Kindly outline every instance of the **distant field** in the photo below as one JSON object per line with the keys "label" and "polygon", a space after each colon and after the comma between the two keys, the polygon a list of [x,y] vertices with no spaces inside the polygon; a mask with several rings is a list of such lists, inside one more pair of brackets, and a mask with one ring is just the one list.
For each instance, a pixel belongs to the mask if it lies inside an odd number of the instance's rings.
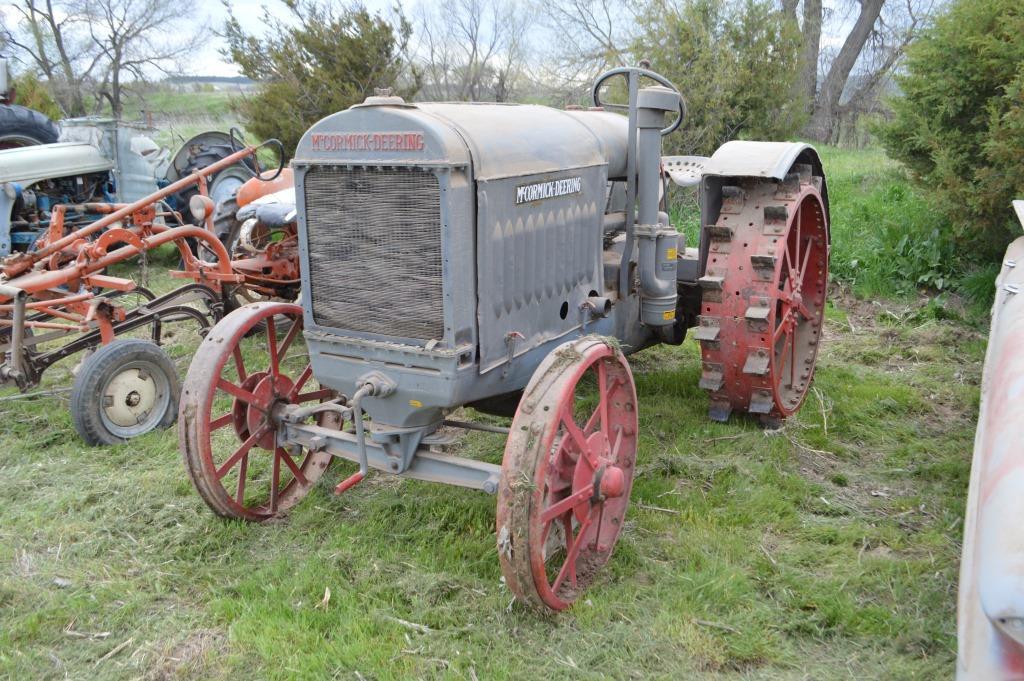
{"label": "distant field", "polygon": [[160,89],[146,94],[144,100],[133,100],[126,108],[125,119],[146,123],[151,120],[156,130],[154,138],[158,143],[171,148],[177,148],[186,139],[196,134],[209,130],[227,131],[231,127],[244,127],[239,117],[232,109],[231,102],[245,95],[239,91],[196,91],[187,88],[180,90]]}
{"label": "distant field", "polygon": [[[260,527],[220,521],[208,512],[184,475],[173,429],[106,450],[84,447],[74,434],[64,391],[20,400],[9,390],[0,394],[0,473],[6,491],[0,509],[0,679],[276,679],[539,678],[877,679],[950,678],[955,658],[955,597],[962,519],[985,339],[977,319],[954,302],[928,303],[880,274],[874,230],[913,213],[916,200],[891,162],[878,152],[824,150],[832,200],[834,257],[844,278],[834,283],[815,389],[801,413],[777,433],[740,418],[724,425],[708,422],[696,343],[651,349],[631,357],[639,395],[641,434],[637,479],[625,530],[608,569],[580,604],[558,617],[539,616],[514,603],[501,580],[495,549],[493,497],[378,474],[339,498],[329,492],[353,467],[338,463],[287,519]],[[501,436],[477,433],[455,445],[458,452],[498,463],[504,445]],[[183,327],[168,348],[183,372],[198,338]],[[73,360],[53,368],[41,390],[58,391],[70,385]],[[151,272],[174,264],[167,259],[150,265]],[[171,286],[171,279],[155,276],[155,287]]]}

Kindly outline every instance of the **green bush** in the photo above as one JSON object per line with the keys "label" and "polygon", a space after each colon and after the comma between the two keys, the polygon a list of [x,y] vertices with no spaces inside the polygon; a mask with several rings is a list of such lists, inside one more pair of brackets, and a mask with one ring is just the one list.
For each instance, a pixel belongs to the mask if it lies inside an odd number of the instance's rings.
{"label": "green bush", "polygon": [[14,78],[13,85],[15,92],[15,103],[40,112],[55,121],[62,119],[62,112],[45,85],[33,71],[27,71]]}
{"label": "green bush", "polygon": [[[283,142],[286,152],[290,157],[301,137],[312,124],[324,117],[361,102],[378,88],[394,88],[407,69],[405,53],[411,31],[409,23],[400,14],[394,23],[357,5],[337,10],[330,4],[312,0],[286,0],[286,4],[293,13],[294,21],[285,22],[264,11],[265,33],[248,35],[232,13],[225,30],[230,58],[239,65],[244,75],[261,82],[257,94],[240,101],[238,108],[245,120],[247,129],[261,139],[276,137]],[[395,92],[408,98],[418,90],[418,76],[413,72],[410,85]]]}
{"label": "green bush", "polygon": [[999,258],[1008,241],[1020,232],[1009,205],[1012,199],[1024,196],[1024,4],[1019,0],[956,0],[908,50],[906,72],[898,81],[903,94],[893,101],[894,121],[878,131],[890,155],[906,164],[934,207],[946,217],[948,223],[937,236],[943,250],[960,254],[960,273]]}
{"label": "green bush", "polygon": [[738,138],[777,140],[789,138],[797,132],[805,121],[805,102],[795,95],[799,64],[800,38],[795,26],[769,0],[651,0],[640,17],[640,34],[632,48],[634,55],[651,60],[652,69],[670,78],[687,99],[688,117],[680,132],[666,139],[671,151],[695,154],[711,154],[722,142]]}

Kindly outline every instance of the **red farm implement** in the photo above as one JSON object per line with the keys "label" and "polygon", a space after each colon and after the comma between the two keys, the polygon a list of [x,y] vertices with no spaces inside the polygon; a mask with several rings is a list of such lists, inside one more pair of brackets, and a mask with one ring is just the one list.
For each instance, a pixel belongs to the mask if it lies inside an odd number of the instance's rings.
{"label": "red farm implement", "polygon": [[[24,392],[39,383],[45,370],[58,361],[85,350],[90,352],[77,371],[70,407],[77,431],[91,444],[113,444],[172,423],[176,412],[179,383],[174,366],[160,346],[163,324],[194,321],[201,335],[239,300],[291,298],[298,283],[297,247],[294,225],[279,219],[264,228],[255,217],[246,225],[226,230],[228,246],[218,237],[214,223],[215,206],[207,191],[208,179],[223,169],[254,158],[269,142],[248,146],[131,204],[58,205],[53,208],[49,228],[29,251],[12,254],[0,266],[0,386],[12,383]],[[141,261],[147,253],[165,244],[174,244],[181,257],[181,267],[170,276],[191,281],[160,296],[131,279],[109,274],[108,267]],[[168,197],[193,188],[197,191],[189,203],[192,222],[167,204]],[[104,216],[76,230],[65,227],[67,216],[84,213]],[[282,170],[250,180],[269,189],[279,188]],[[149,340],[126,337],[129,333],[149,328]],[[238,259],[233,260],[229,248],[244,240]],[[246,192],[250,198],[267,192],[258,186]]]}

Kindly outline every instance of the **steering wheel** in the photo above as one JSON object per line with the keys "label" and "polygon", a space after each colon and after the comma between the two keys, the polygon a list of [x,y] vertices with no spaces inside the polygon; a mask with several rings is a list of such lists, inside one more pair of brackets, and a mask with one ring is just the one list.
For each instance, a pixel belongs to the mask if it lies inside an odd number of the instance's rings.
{"label": "steering wheel", "polygon": [[[268,182],[275,180],[281,175],[285,166],[285,159],[284,148],[282,142],[275,138],[271,138],[256,146],[256,148],[272,147],[276,148],[279,161],[279,165],[275,173],[269,177],[264,177],[262,172],[258,169],[259,164],[257,160],[257,171],[254,173],[247,163],[242,164],[248,172],[261,181]],[[229,132],[230,146],[233,154],[239,151],[245,144],[244,136],[239,129],[235,127],[230,127]]]}
{"label": "steering wheel", "polygon": [[607,104],[603,103],[600,98],[600,89],[607,81],[616,76],[624,76],[628,81],[634,74],[638,77],[645,77],[675,92],[678,96],[678,115],[669,126],[660,131],[661,136],[665,136],[675,131],[682,123],[687,113],[685,101],[678,88],[662,75],[647,69],[636,67],[619,67],[605,72],[596,79],[591,88],[591,96],[594,106],[615,110],[628,110],[630,105],[613,103]]}

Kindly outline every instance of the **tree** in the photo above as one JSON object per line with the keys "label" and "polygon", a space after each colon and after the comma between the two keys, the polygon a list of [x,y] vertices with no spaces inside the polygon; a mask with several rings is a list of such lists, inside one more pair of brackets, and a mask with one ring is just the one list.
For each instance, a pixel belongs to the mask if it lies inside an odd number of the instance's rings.
{"label": "tree", "polygon": [[[907,46],[931,15],[935,0],[835,0],[831,3],[820,0],[782,0],[782,11],[801,32],[801,73],[798,92],[804,99],[809,119],[803,134],[819,141],[835,142],[840,122],[846,112],[860,113],[875,102],[903,55]],[[832,37],[844,36],[838,50],[821,48],[823,32]]]}
{"label": "tree", "polygon": [[543,14],[548,30],[559,38],[550,56],[552,62],[549,75],[566,83],[576,83],[587,80],[609,67],[626,65],[632,58],[627,49],[636,37],[635,27],[641,12],[634,11],[631,5],[613,0],[565,0],[561,2],[544,3]]}
{"label": "tree", "polygon": [[55,121],[61,117],[61,110],[46,87],[33,71],[26,71],[16,77],[13,81],[13,88],[16,94],[16,102],[21,105],[40,112]]}
{"label": "tree", "polygon": [[515,0],[454,0],[446,5],[420,3],[417,8],[416,16],[419,38],[419,48],[416,57],[423,70],[424,79],[421,96],[427,100],[470,101],[492,100],[500,102],[509,101],[524,71],[527,55],[526,36],[532,23],[531,13]]}
{"label": "tree", "polygon": [[205,33],[203,29],[196,29],[186,23],[187,18],[194,15],[196,7],[194,0],[85,0],[89,31],[94,51],[103,66],[103,75],[97,92],[109,102],[114,118],[120,118],[123,112],[125,94],[130,88],[146,83],[148,74],[158,72],[166,75],[177,69],[180,60],[195,50]]}
{"label": "tree", "polygon": [[166,73],[176,67],[179,60],[193,50],[204,32],[195,29],[187,22],[195,12],[195,0],[21,0],[10,5],[18,24],[4,36],[8,43],[46,79],[57,102],[67,116],[81,116],[98,107],[100,97],[108,102],[115,117],[121,116],[129,89],[145,82],[151,73]]}
{"label": "tree", "polygon": [[907,165],[923,189],[949,217],[955,231],[950,236],[966,259],[998,259],[1011,235],[1017,234],[1010,206],[1011,199],[1024,197],[1024,6],[1018,0],[958,0],[908,49],[906,74],[896,79],[903,94],[893,101],[894,120],[880,132],[888,153]]}
{"label": "tree", "polygon": [[65,4],[51,0],[21,0],[10,5],[17,21],[16,30],[5,29],[5,40],[22,56],[30,60],[49,84],[54,97],[67,116],[81,116],[87,113],[85,94],[99,67],[99,55],[92,50],[92,42],[88,34],[88,16],[81,4]]}
{"label": "tree", "polygon": [[804,122],[803,104],[791,96],[797,84],[800,47],[799,34],[770,0],[745,0],[738,2],[723,0],[653,0],[640,17],[640,33],[631,46],[631,54],[649,59],[653,69],[668,77],[683,93],[688,105],[688,117],[680,135],[675,135],[667,141],[686,153],[709,154],[723,142],[739,137],[782,139],[793,135]]}
{"label": "tree", "polygon": [[284,22],[264,9],[265,35],[250,35],[244,31],[234,14],[230,14],[225,30],[228,46],[226,53],[240,68],[244,75],[261,83],[257,94],[242,101],[239,107],[250,131],[260,138],[276,137],[282,141],[288,155],[292,154],[303,133],[317,120],[360,102],[380,88],[389,88],[409,99],[420,89],[420,74],[406,59],[411,29],[409,22],[399,13],[391,20],[358,6],[339,10],[317,0],[285,0],[293,20]]}

